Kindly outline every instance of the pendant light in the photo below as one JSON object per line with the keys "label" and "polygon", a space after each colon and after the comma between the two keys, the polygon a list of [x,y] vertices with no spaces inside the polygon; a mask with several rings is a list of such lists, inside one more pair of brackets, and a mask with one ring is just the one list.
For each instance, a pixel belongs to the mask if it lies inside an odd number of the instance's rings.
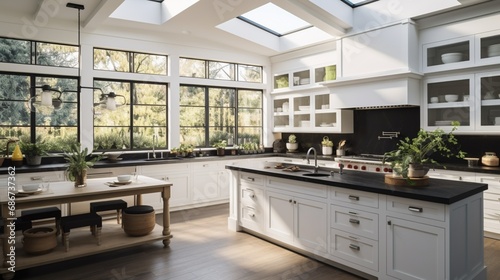
{"label": "pendant light", "polygon": [[[126,98],[122,95],[118,95],[113,92],[107,94],[103,92],[101,88],[95,87],[91,87],[81,86],[81,73],[80,75],[81,60],[81,10],[84,10],[84,5],[73,3],[67,3],[65,7],[76,9],[78,10],[78,47],[79,51],[78,66],[78,87],[77,92],[80,93],[82,88],[85,89],[92,89],[101,91],[100,101],[94,104],[94,107],[98,106],[100,109],[104,109],[112,111],[116,110],[118,106],[119,107],[126,104]],[[123,99],[123,103],[117,103],[116,99],[119,97]]]}

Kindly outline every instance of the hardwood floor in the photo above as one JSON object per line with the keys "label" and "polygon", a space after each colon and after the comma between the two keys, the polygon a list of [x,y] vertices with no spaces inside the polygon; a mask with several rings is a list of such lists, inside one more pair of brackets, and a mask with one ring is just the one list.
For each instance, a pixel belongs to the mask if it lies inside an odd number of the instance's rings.
{"label": "hardwood floor", "polygon": [[[78,259],[65,262],[16,272],[16,279],[37,279],[41,280],[104,279],[122,280],[127,279],[145,280],[150,279],[188,280],[194,279],[223,280],[243,279],[248,280],[267,279],[310,279],[319,280],[323,279],[348,280],[361,278],[330,266],[295,253],[245,233],[237,233],[227,230],[227,221],[228,205],[221,205],[175,212],[171,214],[171,227],[174,237],[169,248],[164,248],[161,242]],[[488,279],[500,279],[500,240],[485,238],[485,258],[488,269]],[[159,215],[156,222],[161,223],[161,216]]]}

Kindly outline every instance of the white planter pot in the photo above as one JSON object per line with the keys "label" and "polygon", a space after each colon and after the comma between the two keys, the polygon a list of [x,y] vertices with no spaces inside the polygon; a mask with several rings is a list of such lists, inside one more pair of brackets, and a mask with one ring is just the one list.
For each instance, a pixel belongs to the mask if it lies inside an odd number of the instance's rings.
{"label": "white planter pot", "polygon": [[332,155],[333,151],[333,147],[322,146],[322,154],[325,155]]}
{"label": "white planter pot", "polygon": [[339,156],[345,156],[345,150],[343,149],[337,149],[336,151],[336,155]]}
{"label": "white planter pot", "polygon": [[298,143],[286,143],[286,146],[288,150],[292,152],[298,149]]}

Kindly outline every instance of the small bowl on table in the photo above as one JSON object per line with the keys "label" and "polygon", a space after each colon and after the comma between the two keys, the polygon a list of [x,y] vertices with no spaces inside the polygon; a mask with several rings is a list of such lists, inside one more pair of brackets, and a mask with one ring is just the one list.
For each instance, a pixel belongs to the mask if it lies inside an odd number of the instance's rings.
{"label": "small bowl on table", "polygon": [[449,94],[445,95],[445,100],[448,102],[454,102],[458,101],[459,96],[455,94]]}
{"label": "small bowl on table", "polygon": [[26,185],[22,185],[22,191],[27,192],[35,192],[39,190],[40,188],[40,184],[24,184]]}
{"label": "small bowl on table", "polygon": [[131,179],[131,175],[118,175],[117,177],[117,181],[121,183],[125,183],[130,181]]}

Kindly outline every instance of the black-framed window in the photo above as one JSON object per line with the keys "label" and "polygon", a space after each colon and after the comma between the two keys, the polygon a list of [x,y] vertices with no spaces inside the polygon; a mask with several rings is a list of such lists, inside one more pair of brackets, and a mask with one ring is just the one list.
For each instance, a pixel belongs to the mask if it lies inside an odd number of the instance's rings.
{"label": "black-framed window", "polygon": [[[68,90],[76,90],[77,86],[77,79],[72,77],[50,76],[45,76],[32,74],[0,73],[0,138],[7,138],[15,137],[26,143],[43,142],[48,146],[49,151],[58,152],[68,150],[71,144],[78,141],[79,112],[78,103],[79,98],[76,92],[63,92],[60,97],[63,102],[61,108],[56,110],[50,107],[46,108],[33,106],[30,99],[36,95],[41,95],[41,85],[48,85],[61,91]],[[0,147],[5,147],[4,139],[0,141]],[[54,92],[52,97],[57,99],[59,94]],[[35,101],[39,98],[35,96]]]}
{"label": "black-framed window", "polygon": [[2,37],[0,37],[0,62],[11,63],[61,67],[78,68],[78,64],[79,50],[78,46],[46,42],[17,39]]}
{"label": "black-framed window", "polygon": [[262,83],[262,66],[250,65],[227,62],[207,60],[191,58],[185,58],[181,57],[179,63],[180,69],[179,69],[181,77],[188,77],[208,79],[225,80],[248,82]]}
{"label": "black-framed window", "polygon": [[224,140],[230,145],[239,144],[250,142],[260,144],[262,137],[262,120],[263,116],[262,107],[262,98],[263,92],[259,90],[201,86],[189,85],[181,85],[180,90],[180,143],[189,144],[199,147],[210,147],[216,142]]}
{"label": "black-framed window", "polygon": [[[134,81],[104,80],[94,80],[94,86],[100,88],[105,92],[113,92],[125,98],[117,97],[116,99],[118,106],[116,111],[101,110],[97,105],[94,115],[94,150],[113,150],[117,149],[138,150],[151,149],[153,145],[157,148],[166,148],[168,145],[167,133],[168,129],[167,123],[168,105],[168,88],[167,84],[159,83],[149,83]],[[94,104],[98,104],[101,96],[101,91],[94,91]]]}
{"label": "black-framed window", "polygon": [[94,70],[101,70],[121,72],[126,72],[148,74],[167,75],[167,55],[162,55],[134,52],[119,50],[115,50],[98,48],[94,48]]}

